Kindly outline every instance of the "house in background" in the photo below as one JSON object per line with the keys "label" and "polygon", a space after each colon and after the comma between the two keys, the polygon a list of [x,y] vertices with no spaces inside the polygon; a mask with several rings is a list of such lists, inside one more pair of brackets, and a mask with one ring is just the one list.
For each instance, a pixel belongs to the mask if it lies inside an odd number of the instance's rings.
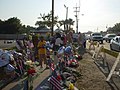
{"label": "house in background", "polygon": [[0,34],[0,49],[7,48],[11,48],[16,46],[16,40],[22,40],[27,37],[26,35],[18,34]]}
{"label": "house in background", "polygon": [[45,28],[43,28],[39,30],[30,30],[30,33],[39,34],[40,36],[44,36],[45,37],[49,34],[51,34],[51,29]]}
{"label": "house in background", "polygon": [[[35,30],[30,30],[30,33],[39,34],[41,35],[39,36],[42,36],[46,37],[47,34],[50,34],[51,36],[51,29],[45,28],[41,28],[43,29]],[[62,33],[65,32],[61,29],[55,29],[54,33]]]}
{"label": "house in background", "polygon": [[55,33],[63,33],[65,31],[61,29],[57,29],[56,28]]}

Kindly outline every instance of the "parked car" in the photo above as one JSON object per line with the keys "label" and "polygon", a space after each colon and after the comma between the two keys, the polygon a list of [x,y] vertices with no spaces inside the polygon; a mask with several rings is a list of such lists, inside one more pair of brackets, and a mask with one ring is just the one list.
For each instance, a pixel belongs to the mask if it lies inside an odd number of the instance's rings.
{"label": "parked car", "polygon": [[111,50],[120,51],[120,36],[117,36],[113,38],[110,43],[110,48]]}
{"label": "parked car", "polygon": [[106,34],[103,38],[105,41],[110,43],[111,39],[112,39],[117,35],[115,34]]}
{"label": "parked car", "polygon": [[86,40],[90,40],[90,34],[85,34],[85,36]]}
{"label": "parked car", "polygon": [[92,33],[90,37],[90,40],[95,41],[97,41],[103,43],[103,37],[101,33],[95,32],[97,33]]}

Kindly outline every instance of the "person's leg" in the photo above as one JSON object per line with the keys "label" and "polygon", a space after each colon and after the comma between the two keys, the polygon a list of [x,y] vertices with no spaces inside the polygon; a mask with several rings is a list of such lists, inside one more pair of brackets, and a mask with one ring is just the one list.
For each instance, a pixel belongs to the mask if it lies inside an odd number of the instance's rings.
{"label": "person's leg", "polygon": [[86,48],[86,40],[84,43],[84,48]]}
{"label": "person's leg", "polygon": [[46,66],[46,68],[48,68],[46,56],[46,54],[43,54],[43,59],[44,63]]}
{"label": "person's leg", "polygon": [[43,68],[42,61],[43,63],[43,56],[44,55],[40,54],[39,61],[41,68]]}

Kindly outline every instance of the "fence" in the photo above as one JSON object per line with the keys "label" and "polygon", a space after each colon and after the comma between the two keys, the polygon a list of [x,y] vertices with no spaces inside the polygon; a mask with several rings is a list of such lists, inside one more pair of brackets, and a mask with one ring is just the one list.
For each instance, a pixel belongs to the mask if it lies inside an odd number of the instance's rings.
{"label": "fence", "polygon": [[15,34],[0,34],[0,40],[14,40],[18,39],[21,40],[25,38],[26,36],[27,38],[27,35]]}
{"label": "fence", "polygon": [[[106,53],[107,54],[116,58],[117,59],[113,62],[115,63],[113,64],[111,69],[107,77],[106,81],[109,81],[111,78],[113,74],[120,76],[120,69],[117,71],[115,70],[118,65],[118,64],[120,61],[120,53],[110,50],[107,49],[102,46],[101,46],[97,52],[94,52],[93,57],[96,63],[98,61],[96,60],[101,60],[102,61],[104,66],[106,66],[106,59],[105,61],[106,57]],[[101,53],[103,54],[100,54]],[[99,59],[100,58],[102,59]]]}

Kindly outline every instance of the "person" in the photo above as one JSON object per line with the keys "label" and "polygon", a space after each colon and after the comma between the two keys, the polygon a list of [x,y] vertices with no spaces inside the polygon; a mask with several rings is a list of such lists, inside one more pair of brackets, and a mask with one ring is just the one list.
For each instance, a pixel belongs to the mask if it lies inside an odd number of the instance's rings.
{"label": "person", "polygon": [[67,38],[65,32],[61,38],[62,42],[63,40],[63,45],[66,46],[67,42]]}
{"label": "person", "polygon": [[85,33],[82,33],[82,37],[83,47],[86,48],[86,40]]}
{"label": "person", "polygon": [[36,62],[38,59],[38,52],[37,48],[38,42],[38,35],[37,34],[32,36],[32,40],[34,47],[34,56]]}
{"label": "person", "polygon": [[46,46],[46,41],[45,41],[43,36],[41,36],[40,41],[39,41],[37,46],[38,48],[38,52],[39,58],[40,62],[39,60],[41,68],[43,68],[43,60],[45,65],[46,63],[46,69],[47,67],[46,54],[46,49],[45,44]]}
{"label": "person", "polygon": [[55,46],[54,47],[55,49],[53,50],[58,51],[58,49],[59,49],[62,44],[63,46],[63,41],[61,39],[61,35],[58,33],[56,33]]}
{"label": "person", "polygon": [[73,40],[73,32],[71,31],[69,31],[67,35],[67,40],[69,45],[72,46]]}
{"label": "person", "polygon": [[80,31],[78,34],[78,43],[80,47],[82,44],[82,35]]}
{"label": "person", "polygon": [[86,41],[85,34],[80,32],[79,31],[78,38],[78,44],[84,48],[86,48]]}

